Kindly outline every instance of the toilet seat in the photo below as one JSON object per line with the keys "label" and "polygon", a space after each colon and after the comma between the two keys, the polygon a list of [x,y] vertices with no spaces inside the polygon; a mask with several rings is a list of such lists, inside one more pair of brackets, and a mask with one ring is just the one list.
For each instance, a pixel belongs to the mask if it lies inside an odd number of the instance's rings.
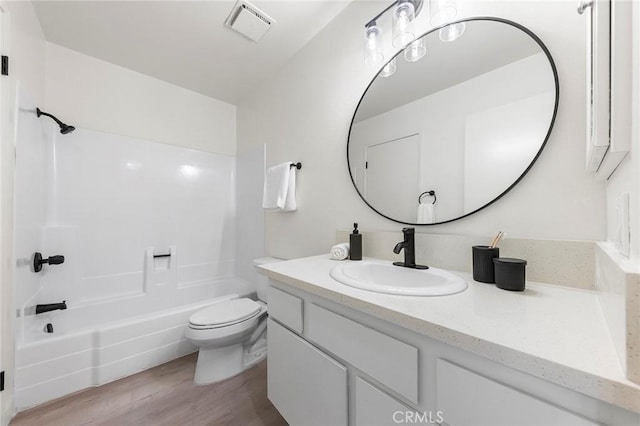
{"label": "toilet seat", "polygon": [[[223,346],[235,341],[240,341],[249,335],[266,314],[268,308],[265,304],[247,299],[239,301],[243,299],[235,299],[227,301],[220,302],[196,312],[190,318],[185,334],[188,340],[202,348],[206,347]],[[202,323],[221,321],[223,324],[209,324],[203,325]],[[216,309],[220,313],[212,313]],[[193,324],[191,320],[200,324]],[[235,302],[229,306],[224,305]]]}
{"label": "toilet seat", "polygon": [[189,319],[189,328],[197,330],[203,330],[227,327],[247,321],[259,315],[266,310],[266,306],[247,298],[241,298],[220,302],[200,310],[191,315]]}

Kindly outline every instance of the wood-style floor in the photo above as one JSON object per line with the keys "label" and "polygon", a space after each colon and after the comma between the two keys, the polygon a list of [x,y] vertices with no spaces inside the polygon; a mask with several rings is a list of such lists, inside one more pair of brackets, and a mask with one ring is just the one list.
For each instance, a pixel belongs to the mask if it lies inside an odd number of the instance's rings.
{"label": "wood-style floor", "polygon": [[201,425],[256,426],[283,425],[287,424],[266,397],[266,360],[235,377],[216,384],[205,386],[195,386],[193,382],[196,354],[192,354],[173,361],[111,383],[79,392],[18,414],[11,422],[10,426],[50,426],[105,425],[121,426],[138,425],[161,426],[197,426]]}

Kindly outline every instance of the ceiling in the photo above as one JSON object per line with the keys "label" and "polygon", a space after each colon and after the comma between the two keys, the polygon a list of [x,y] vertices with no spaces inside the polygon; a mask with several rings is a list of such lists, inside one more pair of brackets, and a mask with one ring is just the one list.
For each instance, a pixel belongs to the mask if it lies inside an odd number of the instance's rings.
{"label": "ceiling", "polygon": [[235,0],[184,1],[34,1],[34,6],[47,40],[54,43],[232,104],[238,104],[240,100],[276,72],[299,50],[348,5],[351,0],[300,0],[290,1],[258,0],[250,2],[276,21],[259,43],[254,43],[224,25],[225,20],[235,4]]}

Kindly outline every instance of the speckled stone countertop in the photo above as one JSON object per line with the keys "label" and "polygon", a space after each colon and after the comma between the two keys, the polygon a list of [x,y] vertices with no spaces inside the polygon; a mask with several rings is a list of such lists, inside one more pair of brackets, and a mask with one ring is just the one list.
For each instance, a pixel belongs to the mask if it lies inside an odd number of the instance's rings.
{"label": "speckled stone countertop", "polygon": [[640,412],[640,386],[626,379],[599,304],[597,292],[559,286],[527,282],[525,292],[510,292],[499,289],[493,285],[473,281],[471,274],[451,271],[469,281],[469,288],[464,292],[448,296],[430,297],[398,296],[371,292],[350,287],[332,279],[328,271],[339,263],[329,259],[327,254],[260,266],[261,272],[273,279],[462,349],[592,397],[635,412]]}

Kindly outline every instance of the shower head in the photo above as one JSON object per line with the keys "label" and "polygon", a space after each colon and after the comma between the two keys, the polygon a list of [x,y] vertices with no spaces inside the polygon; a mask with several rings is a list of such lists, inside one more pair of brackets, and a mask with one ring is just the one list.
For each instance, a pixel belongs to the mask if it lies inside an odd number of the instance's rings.
{"label": "shower head", "polygon": [[75,129],[75,127],[64,123],[51,114],[42,111],[38,108],[36,108],[37,117],[39,117],[43,115],[51,118],[59,125],[61,134],[67,134],[73,132]]}
{"label": "shower head", "polygon": [[76,129],[74,128],[76,127],[69,125],[64,124],[60,126],[60,130],[61,134],[67,134],[72,132]]}

